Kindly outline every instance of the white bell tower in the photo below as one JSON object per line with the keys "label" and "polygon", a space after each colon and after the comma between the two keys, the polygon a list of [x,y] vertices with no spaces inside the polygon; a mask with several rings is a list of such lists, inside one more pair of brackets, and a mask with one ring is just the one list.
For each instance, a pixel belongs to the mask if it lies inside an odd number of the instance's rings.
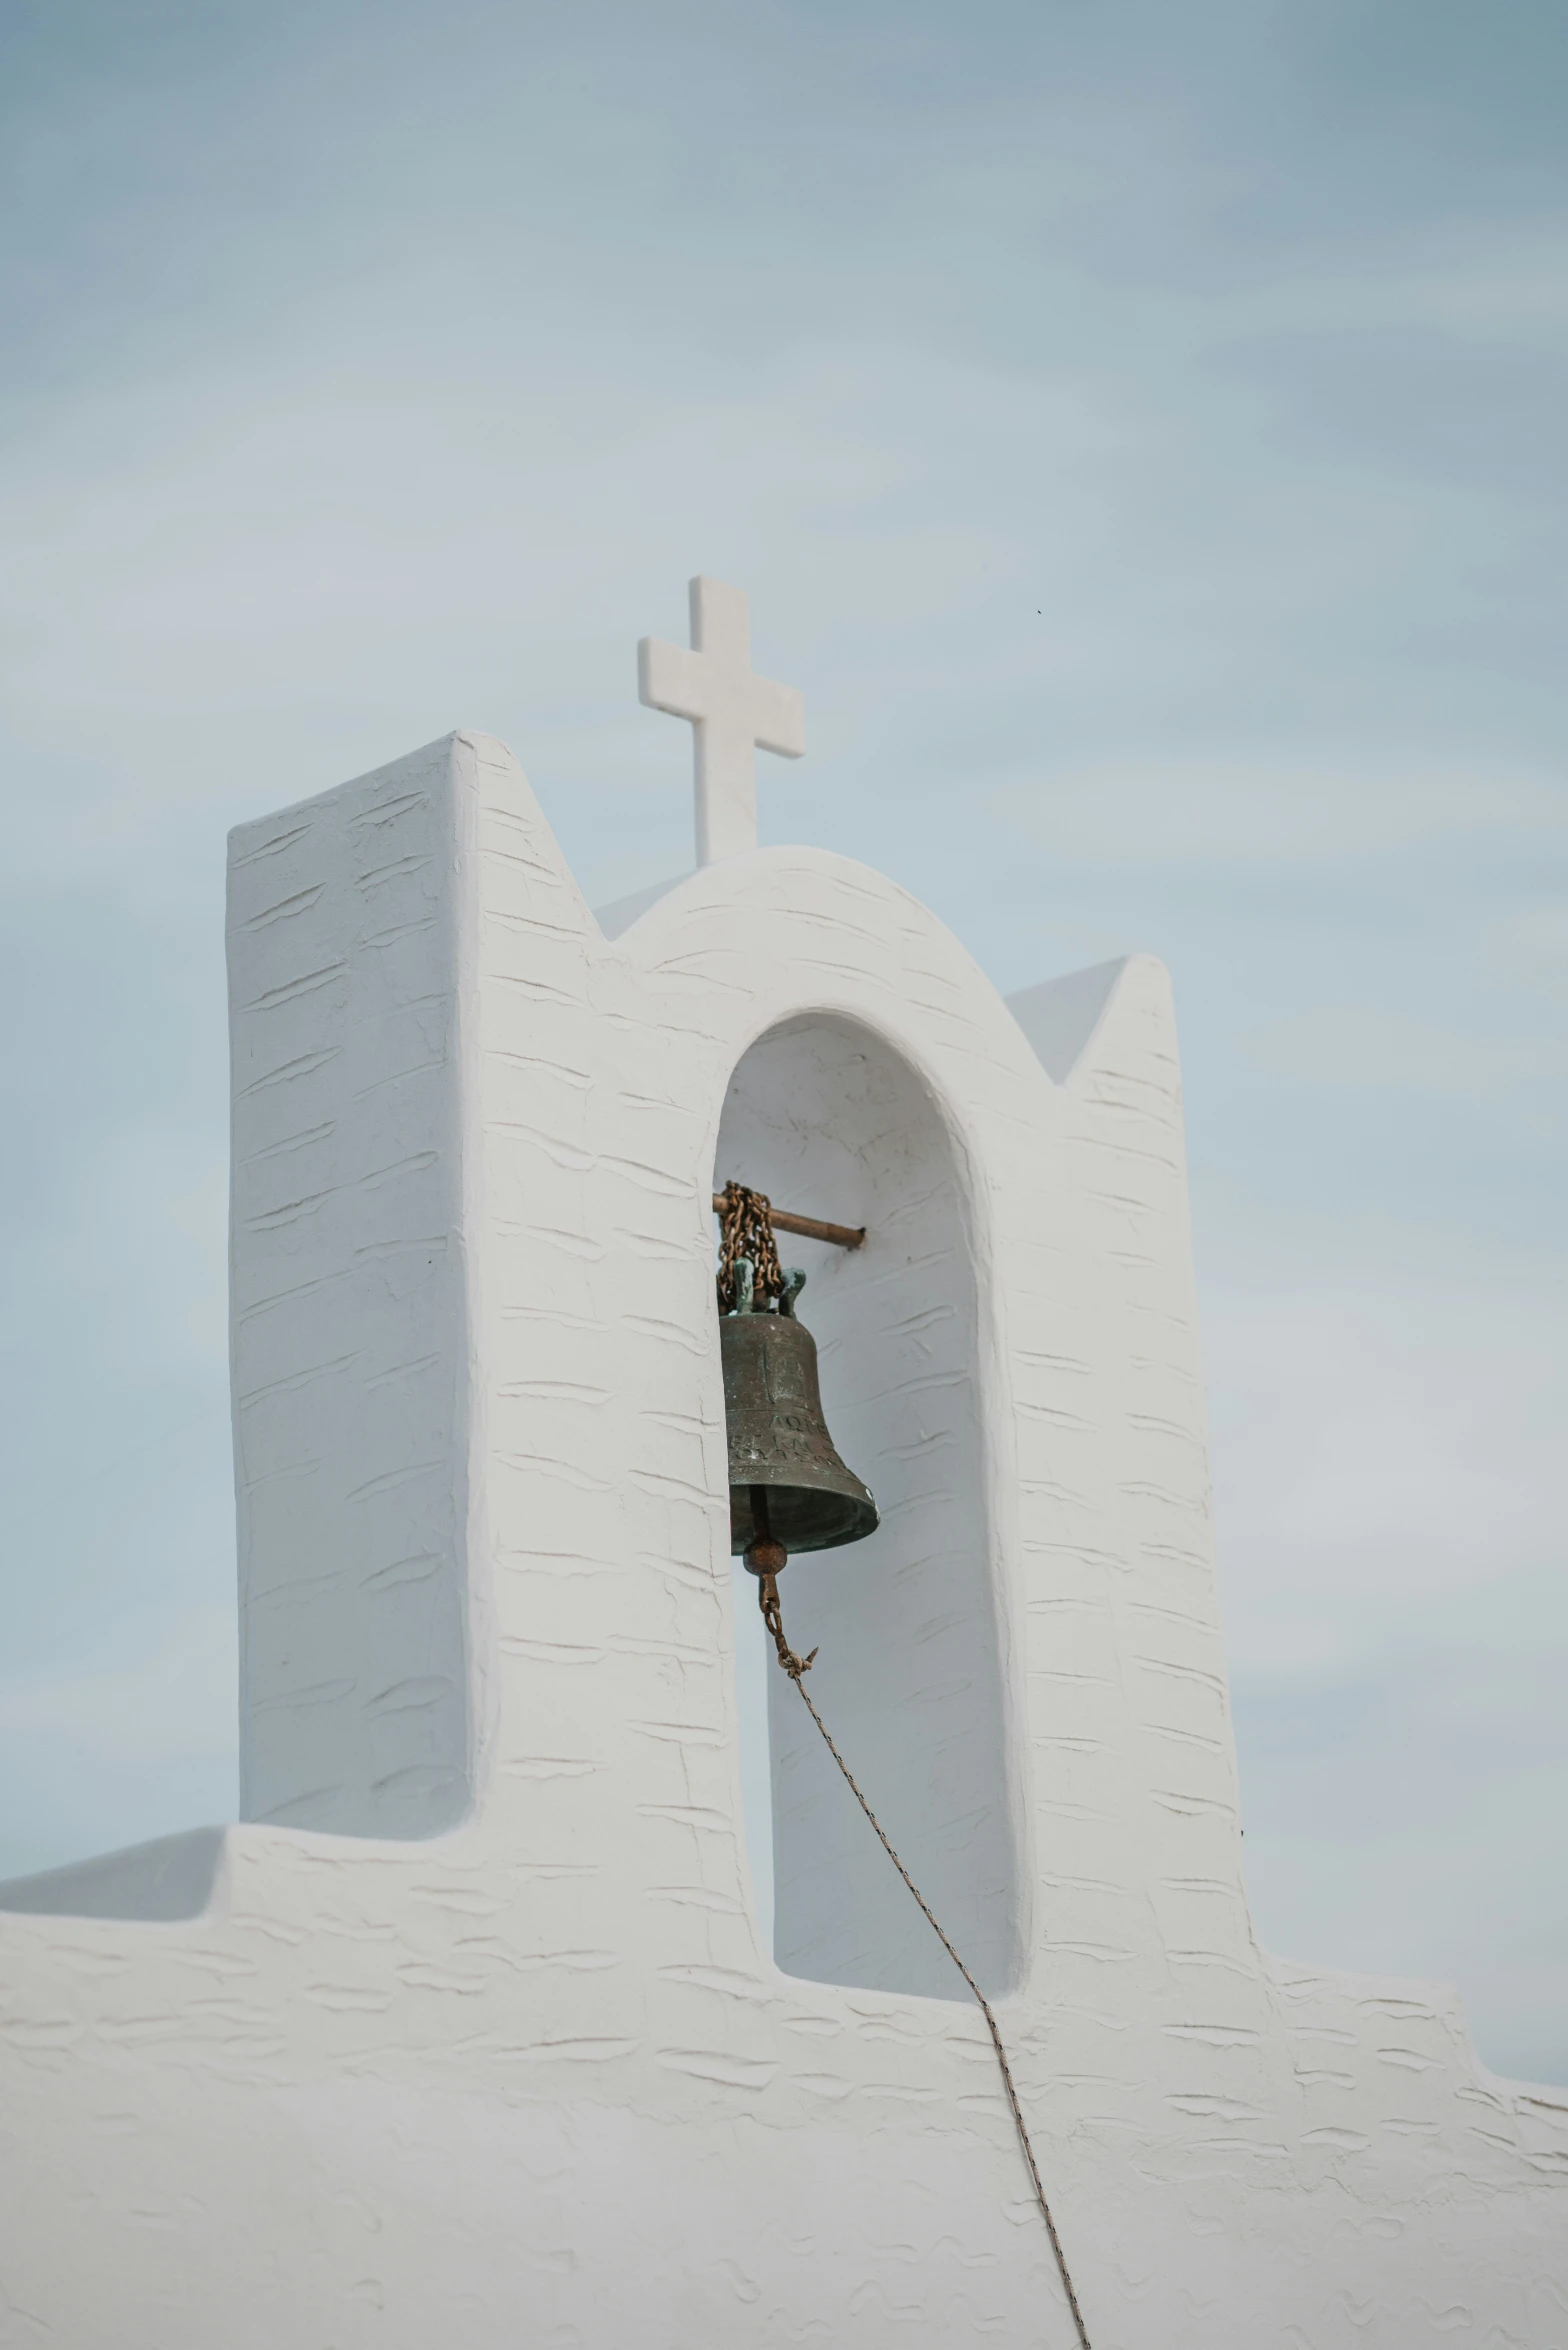
{"label": "white bell tower", "polygon": [[648,694],[698,723],[703,865],[612,940],[598,928],[508,750],[462,733],[233,835],[229,919],[234,1038],[233,1375],[241,1547],[245,1820],[0,1888],[0,2339],[144,2350],[430,2350],[728,2350],[745,2343],[1069,2345],[1075,2338],[982,2025],[778,1675],[771,1694],[778,1937],[763,1946],[742,1823],[710,1195],[731,1173],[805,1213],[868,1227],[862,1251],[817,1253],[801,1310],[819,1339],[829,1425],[884,1513],[869,1542],[788,1566],[784,1602],[825,1718],[995,2007],[1095,2350],[1326,2350],[1457,2336],[1551,2350],[1568,2307],[1568,2099],[1490,2077],[1444,1989],[1325,1974],[1260,1952],[1248,1916],[1213,1547],[1174,1025],[1165,973],[1143,956],[1001,1000],[962,945],[892,881],[826,851],[754,848],[746,780],[753,744],[799,753],[799,700],[750,679],[730,592],[704,585],[695,656],[644,659]]}

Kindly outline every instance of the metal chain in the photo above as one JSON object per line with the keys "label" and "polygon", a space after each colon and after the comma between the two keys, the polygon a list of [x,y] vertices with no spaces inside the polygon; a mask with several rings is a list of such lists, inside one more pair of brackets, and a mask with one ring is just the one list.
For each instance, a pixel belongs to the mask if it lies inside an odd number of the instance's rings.
{"label": "metal chain", "polygon": [[850,1771],[805,1686],[804,1677],[818,1651],[803,1660],[790,1649],[784,1632],[775,1578],[769,1575],[758,1590],[764,1619],[773,1638],[781,1666],[794,1683],[836,1765],[890,1860],[971,1992],[985,2020],[995,2052],[1010,2110],[1074,2323],[1080,2350],[1092,2350],[1061,2242],[1048,2203],[1004,2045],[992,2008],[970,1971],[915,1884]]}
{"label": "metal chain", "polygon": [[800,1677],[810,1669],[818,1653],[815,1648],[803,1660],[789,1648],[783,1625],[776,1575],[765,1571],[759,1578],[759,1602],[764,1621],[774,1641],[781,1666],[806,1696]]}
{"label": "metal chain", "polygon": [[720,1215],[721,1238],[717,1280],[719,1313],[733,1313],[738,1303],[736,1266],[743,1257],[753,1266],[754,1296],[759,1303],[779,1298],[785,1284],[774,1237],[769,1198],[732,1180],[725,1187]]}

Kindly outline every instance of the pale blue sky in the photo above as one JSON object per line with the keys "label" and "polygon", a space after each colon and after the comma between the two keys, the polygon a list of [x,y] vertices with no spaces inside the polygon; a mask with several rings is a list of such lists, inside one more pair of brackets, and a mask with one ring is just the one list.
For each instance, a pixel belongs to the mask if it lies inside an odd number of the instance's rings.
{"label": "pale blue sky", "polygon": [[24,1868],[233,1809],[232,1548],[225,1403],[222,842],[226,826],[470,723],[513,743],[592,899],[679,869],[690,839],[688,733],[636,706],[634,639],[682,630],[685,577],[700,567],[750,587],[759,665],[806,690],[810,757],[763,767],[763,837],[817,841],[879,865],[935,906],[1005,988],[1136,947],[1165,956],[1178,992],[1250,1882],[1263,1939],[1289,1956],[1458,1979],[1489,2061],[1568,2081],[1568,1580],[1563,1503],[1568,744],[1562,684],[1568,525],[1568,24],[1539,0],[1492,12],[1445,0],[900,6],[134,5],[35,0],[7,11],[3,71],[0,683],[7,856],[0,894],[10,1144],[0,1168],[8,1307],[0,1366],[0,1867]]}

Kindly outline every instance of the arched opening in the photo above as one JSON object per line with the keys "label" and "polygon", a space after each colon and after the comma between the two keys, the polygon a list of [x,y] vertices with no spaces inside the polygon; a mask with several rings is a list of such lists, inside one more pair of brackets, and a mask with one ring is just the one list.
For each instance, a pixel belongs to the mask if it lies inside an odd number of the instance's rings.
{"label": "arched opening", "polygon": [[[715,1186],[734,1177],[801,1213],[868,1228],[867,1245],[853,1253],[780,1235],[781,1255],[809,1272],[799,1311],[819,1342],[824,1410],[840,1454],[872,1486],[882,1514],[877,1534],[852,1547],[793,1558],[780,1584],[786,1623],[796,1649],[820,1648],[810,1689],[894,1844],[984,1988],[1001,1991],[1012,1980],[1019,1941],[1015,1825],[1010,1816],[1001,1638],[987,1499],[979,1375],[979,1310],[964,1193],[952,1140],[922,1079],[887,1041],[848,1019],[815,1013],[786,1022],[754,1043],[736,1068],[723,1109]],[[789,1680],[770,1662],[767,1672],[774,1956],[783,1970],[809,1979],[952,1998],[966,1996],[950,1962],[871,1835]],[[756,1742],[757,1631],[740,1621],[741,1707]],[[770,1860],[753,1834],[753,1876],[765,1880]],[[745,1577],[736,1600],[754,1617],[754,1588]]]}

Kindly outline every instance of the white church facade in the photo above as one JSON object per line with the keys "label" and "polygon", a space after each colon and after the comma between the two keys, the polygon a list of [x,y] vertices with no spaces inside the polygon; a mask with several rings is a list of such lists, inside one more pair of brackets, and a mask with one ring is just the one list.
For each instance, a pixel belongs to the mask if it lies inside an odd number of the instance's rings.
{"label": "white church facade", "polygon": [[229,915],[233,1050],[232,1356],[242,1622],[242,1820],[0,1888],[0,2343],[91,2350],[731,2350],[740,2345],[1069,2347],[1077,2336],[978,2009],[875,1842],[784,1673],[769,1678],[776,1929],[763,1944],[742,1811],[711,1195],[732,1176],[806,1215],[866,1229],[857,1251],[797,1242],[833,1438],[875,1490],[882,1524],[866,1542],[789,1563],[784,1606],[824,1718],[996,2015],[1093,2350],[1565,2349],[1568,2344],[1568,2094],[1490,2076],[1445,1989],[1295,1967],[1260,1950],[1249,1919],[1214,1558],[1175,1032],[1166,975],[1142,956],[1002,998],[944,926],[888,879],[825,851],[756,848],[752,748],[803,749],[799,698],[749,676],[743,597],[700,583],[692,648],[645,647],[643,695],[699,727],[699,868],[601,920],[584,903],[516,761],[493,739],[461,733],[232,836]]}

